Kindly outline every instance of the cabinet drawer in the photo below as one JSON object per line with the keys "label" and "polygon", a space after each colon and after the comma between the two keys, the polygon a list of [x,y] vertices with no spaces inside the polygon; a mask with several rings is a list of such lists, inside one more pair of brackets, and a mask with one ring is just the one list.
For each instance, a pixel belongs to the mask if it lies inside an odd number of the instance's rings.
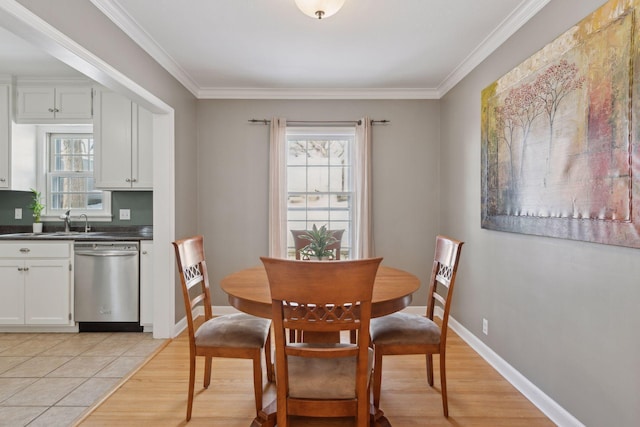
{"label": "cabinet drawer", "polygon": [[33,243],[29,241],[12,241],[0,243],[0,258],[69,258],[71,255],[71,245],[68,243],[54,242],[56,243]]}

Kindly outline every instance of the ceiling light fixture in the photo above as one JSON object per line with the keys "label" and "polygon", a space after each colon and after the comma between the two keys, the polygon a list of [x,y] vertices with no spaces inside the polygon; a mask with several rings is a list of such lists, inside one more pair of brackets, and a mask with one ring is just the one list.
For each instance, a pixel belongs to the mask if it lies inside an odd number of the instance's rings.
{"label": "ceiling light fixture", "polygon": [[313,18],[322,19],[332,16],[340,10],[344,4],[346,0],[295,0],[297,7],[305,14]]}

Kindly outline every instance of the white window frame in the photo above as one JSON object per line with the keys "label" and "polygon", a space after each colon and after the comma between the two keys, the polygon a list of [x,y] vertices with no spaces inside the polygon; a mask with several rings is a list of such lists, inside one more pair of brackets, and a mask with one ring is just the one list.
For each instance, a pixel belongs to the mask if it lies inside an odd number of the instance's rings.
{"label": "white window frame", "polygon": [[[285,167],[289,168],[289,155],[288,151],[290,136],[309,136],[311,140],[315,135],[320,139],[327,139],[333,137],[340,139],[344,138],[348,140],[348,152],[347,157],[349,161],[348,166],[348,173],[347,182],[349,183],[348,188],[345,192],[339,192],[340,194],[347,193],[349,202],[348,207],[348,215],[347,219],[331,220],[331,207],[327,208],[329,217],[327,220],[310,218],[310,209],[306,210],[305,226],[292,226],[292,222],[299,222],[299,219],[295,220],[291,219],[289,215],[291,211],[287,202],[287,257],[292,258],[295,253],[291,233],[291,229],[310,229],[314,223],[318,226],[326,225],[328,229],[339,229],[346,228],[345,233],[342,238],[345,243],[340,250],[347,253],[344,259],[349,259],[353,258],[353,252],[351,247],[354,241],[354,208],[355,198],[354,175],[354,157],[356,137],[356,132],[355,127],[334,126],[320,127],[307,127],[287,126],[286,131],[286,137],[287,163]],[[336,226],[331,225],[334,223],[344,223],[348,223],[348,227]],[[290,195],[288,190],[289,186],[289,174],[287,174],[287,200]],[[338,193],[329,191],[321,193],[331,196]],[[334,211],[345,211],[341,208]],[[315,211],[311,208],[311,212]]]}
{"label": "white window frame", "polygon": [[[65,209],[51,209],[46,201],[48,200],[50,185],[50,178],[48,173],[50,161],[50,153],[49,134],[93,134],[93,125],[53,125],[51,126],[37,126],[36,131],[37,153],[37,189],[42,192],[45,209],[42,216],[42,221],[49,221],[60,220],[60,215],[65,213]],[[86,214],[91,221],[105,222],[112,221],[111,202],[111,191],[103,191],[103,196],[102,209],[98,210],[92,209],[72,209],[70,216],[75,219],[82,214]]]}

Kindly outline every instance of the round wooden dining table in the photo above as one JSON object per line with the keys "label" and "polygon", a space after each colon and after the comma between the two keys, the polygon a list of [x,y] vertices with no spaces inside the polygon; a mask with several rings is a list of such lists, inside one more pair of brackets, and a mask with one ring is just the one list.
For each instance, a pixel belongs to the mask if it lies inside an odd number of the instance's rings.
{"label": "round wooden dining table", "polygon": [[[222,289],[227,293],[230,304],[237,309],[246,313],[265,318],[272,318],[271,299],[268,280],[264,267],[260,265],[233,273],[223,278],[220,283]],[[413,293],[419,289],[420,281],[415,275],[399,269],[385,266],[380,266],[377,272],[374,284],[372,300],[372,317],[378,317],[394,313],[403,309],[411,303]],[[251,427],[275,427],[277,405],[273,402],[264,408],[252,422]],[[372,406],[372,426],[381,427],[387,427],[391,425],[381,410],[375,411]]]}
{"label": "round wooden dining table", "polygon": [[[221,287],[228,295],[230,304],[237,309],[246,313],[265,318],[271,318],[271,299],[267,275],[263,266],[257,266],[233,273],[223,278],[220,283]],[[385,266],[379,266],[374,285],[372,301],[372,317],[378,317],[394,313],[403,309],[411,303],[413,293],[419,289],[420,281],[416,276],[403,270]]]}

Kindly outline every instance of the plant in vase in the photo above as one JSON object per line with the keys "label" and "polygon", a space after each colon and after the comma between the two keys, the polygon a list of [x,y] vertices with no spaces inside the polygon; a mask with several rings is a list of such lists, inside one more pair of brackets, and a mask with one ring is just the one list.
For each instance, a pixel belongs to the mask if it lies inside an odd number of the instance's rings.
{"label": "plant in vase", "polygon": [[328,230],[326,226],[324,225],[319,228],[314,224],[311,230],[307,230],[305,234],[301,234],[298,238],[308,240],[311,242],[299,251],[303,259],[317,258],[318,260],[327,259],[334,259],[334,254],[333,250],[328,249],[328,246],[332,245],[338,241],[333,235],[333,231]]}
{"label": "plant in vase", "polygon": [[32,197],[32,202],[29,207],[29,208],[33,210],[34,223],[33,224],[33,232],[36,233],[42,232],[41,214],[45,207],[45,205],[41,203],[41,193],[33,188],[31,189]]}

